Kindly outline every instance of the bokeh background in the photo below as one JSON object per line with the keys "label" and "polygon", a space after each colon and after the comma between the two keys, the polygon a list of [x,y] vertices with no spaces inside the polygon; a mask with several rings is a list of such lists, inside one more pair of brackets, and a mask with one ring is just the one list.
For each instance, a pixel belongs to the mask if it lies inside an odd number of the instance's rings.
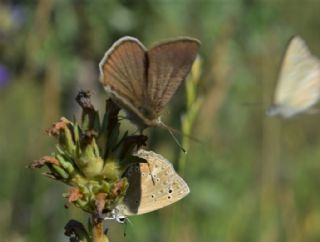
{"label": "bokeh background", "polygon": [[[79,110],[74,99],[80,88],[94,91],[94,104],[102,109],[106,96],[98,80],[98,64],[104,53],[114,41],[125,35],[137,36],[147,47],[156,41],[179,36],[191,36],[201,40],[202,72],[195,91],[198,96],[199,109],[194,120],[185,121],[192,129],[192,135],[201,141],[195,142],[184,139],[184,144],[189,143],[187,155],[182,156],[179,148],[165,130],[158,129],[150,130],[150,148],[170,159],[176,166],[191,188],[191,193],[182,201],[159,211],[144,215],[130,218],[131,223],[125,227],[114,222],[108,223],[111,241],[155,242],[169,241],[200,242],[254,242],[279,242],[320,241],[320,134],[319,115],[303,115],[290,120],[265,117],[265,108],[271,103],[281,58],[290,37],[295,34],[301,35],[306,41],[314,54],[320,56],[320,2],[295,0],[199,0],[172,1],[166,0],[121,0],[91,1],[61,0],[15,1],[5,0],[0,2],[0,242],[14,242],[67,241],[62,228],[71,217],[86,222],[86,214],[72,207],[65,209],[62,194],[68,189],[62,184],[58,184],[25,167],[32,161],[54,150],[55,141],[43,132],[62,116],[72,119],[74,115],[79,118]],[[183,84],[162,116],[168,124],[180,130],[182,116],[190,111],[186,101],[185,88]]]}

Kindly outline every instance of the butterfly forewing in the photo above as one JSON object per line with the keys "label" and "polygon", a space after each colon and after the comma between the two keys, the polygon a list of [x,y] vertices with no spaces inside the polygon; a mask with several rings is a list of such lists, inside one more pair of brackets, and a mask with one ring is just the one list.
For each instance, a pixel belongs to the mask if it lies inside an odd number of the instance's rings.
{"label": "butterfly forewing", "polygon": [[155,126],[159,124],[159,117],[163,107],[167,104],[178,87],[186,77],[190,70],[197,53],[200,43],[196,40],[189,38],[180,38],[159,44],[148,51],[145,48],[137,39],[130,37],[124,37],[116,42],[106,53],[99,66],[100,68],[101,81],[104,87],[114,100],[117,103],[128,113],[128,118],[138,126],[140,131],[149,126]]}
{"label": "butterfly forewing", "polygon": [[118,208],[121,214],[126,216],[131,215],[137,215],[153,211],[164,207],[176,202],[184,197],[189,193],[189,189],[186,183],[175,171],[171,163],[161,156],[151,151],[139,150],[137,156],[146,160],[146,163],[135,164],[128,168],[125,175],[128,179],[129,185],[127,192],[122,205],[119,205]]}
{"label": "butterfly forewing", "polygon": [[316,57],[312,56],[308,48],[303,39],[296,35],[290,42],[286,51],[282,64],[275,96],[275,104],[282,107],[283,116],[292,116],[309,108],[319,100],[320,94],[320,62]]}
{"label": "butterfly forewing", "polygon": [[114,98],[122,104],[129,108],[133,108],[141,106],[144,103],[146,86],[146,53],[145,48],[137,39],[130,37],[124,37],[117,41],[106,53],[99,65],[100,69],[101,82],[106,90],[114,96]]}
{"label": "butterfly forewing", "polygon": [[179,86],[189,73],[198,51],[200,45],[199,41],[189,38],[180,38],[178,39],[162,43],[150,49],[147,54],[148,58],[147,81],[147,92],[149,101],[150,109],[154,110],[156,114],[160,113],[165,105],[169,102],[172,96],[176,91]]}

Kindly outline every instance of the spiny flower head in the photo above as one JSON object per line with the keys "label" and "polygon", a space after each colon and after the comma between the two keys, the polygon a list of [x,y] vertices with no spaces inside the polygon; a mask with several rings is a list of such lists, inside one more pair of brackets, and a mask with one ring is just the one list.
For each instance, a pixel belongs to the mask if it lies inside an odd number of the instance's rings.
{"label": "spiny flower head", "polygon": [[144,145],[148,137],[141,135],[133,135],[129,136],[127,132],[121,135],[119,130],[120,124],[118,119],[119,107],[109,99],[106,103],[106,110],[102,122],[100,122],[99,115],[90,102],[90,92],[80,91],[76,99],[82,110],[81,125],[75,121],[71,121],[63,117],[46,132],[57,139],[56,151],[51,154],[43,157],[30,165],[31,168],[39,168],[46,166],[49,171],[43,174],[49,177],[63,182],[71,187],[68,193],[63,195],[72,203],[90,214],[97,213],[100,215],[111,210],[122,201],[129,185],[126,178],[121,176],[130,164],[145,161],[138,157],[132,155],[140,146]]}

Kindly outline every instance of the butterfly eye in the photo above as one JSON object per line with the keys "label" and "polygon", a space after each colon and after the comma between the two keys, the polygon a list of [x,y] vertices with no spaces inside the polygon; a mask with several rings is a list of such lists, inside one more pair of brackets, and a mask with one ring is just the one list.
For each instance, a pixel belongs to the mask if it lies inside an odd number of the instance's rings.
{"label": "butterfly eye", "polygon": [[119,215],[116,219],[118,223],[124,223],[126,219],[126,217],[121,217],[123,216],[120,217]]}

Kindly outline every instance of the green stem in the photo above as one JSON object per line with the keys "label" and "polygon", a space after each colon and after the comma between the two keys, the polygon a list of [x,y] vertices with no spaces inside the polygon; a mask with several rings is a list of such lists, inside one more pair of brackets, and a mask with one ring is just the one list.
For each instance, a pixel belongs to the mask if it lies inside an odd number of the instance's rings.
{"label": "green stem", "polygon": [[[185,81],[186,89],[186,111],[181,121],[182,131],[183,136],[182,137],[182,147],[188,151],[190,147],[190,139],[189,137],[192,131],[192,128],[197,116],[201,103],[201,99],[198,98],[198,93],[197,86],[200,78],[201,68],[201,63],[199,58],[197,58],[193,65],[190,77]],[[185,170],[185,167],[187,156],[181,151],[178,163],[179,173],[183,174]]]}

